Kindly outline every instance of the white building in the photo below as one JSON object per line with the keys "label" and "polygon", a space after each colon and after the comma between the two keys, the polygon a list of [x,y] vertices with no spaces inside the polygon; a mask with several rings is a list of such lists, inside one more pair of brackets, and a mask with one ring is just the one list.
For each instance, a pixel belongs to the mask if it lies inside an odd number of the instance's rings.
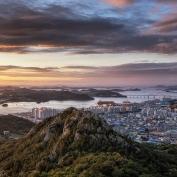
{"label": "white building", "polygon": [[36,123],[38,120],[42,120],[47,118],[56,116],[57,114],[61,112],[61,110],[49,108],[44,107],[40,108],[33,108],[32,111],[32,115],[35,120]]}

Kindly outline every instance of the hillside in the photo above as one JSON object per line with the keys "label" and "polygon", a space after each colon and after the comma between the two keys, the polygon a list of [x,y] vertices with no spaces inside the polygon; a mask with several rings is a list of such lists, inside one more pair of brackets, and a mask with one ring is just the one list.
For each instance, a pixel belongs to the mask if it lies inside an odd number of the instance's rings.
{"label": "hillside", "polygon": [[120,89],[115,90],[117,89],[113,90],[115,89],[111,90],[107,90],[91,89],[84,89],[82,90],[76,91],[76,93],[80,93],[88,95],[91,97],[106,97],[110,98],[109,97],[121,98],[125,98],[128,96],[124,95],[123,95],[117,92],[117,90],[118,90]]}
{"label": "hillside", "polygon": [[118,134],[104,121],[92,113],[78,110],[74,108],[69,108],[56,117],[48,119],[35,126],[25,137],[19,140],[8,142],[0,145],[0,176],[3,177],[130,177],[175,177],[177,174],[177,146],[165,146],[157,147],[153,146],[136,144]]}
{"label": "hillside", "polygon": [[11,102],[38,102],[36,103],[44,102],[53,101],[51,100],[62,101],[72,100],[81,101],[86,101],[93,100],[93,98],[88,95],[80,93],[75,93],[68,91],[63,90],[59,91],[53,90],[35,90],[23,88],[11,88],[13,89],[2,90],[0,96],[0,100],[3,100],[1,101],[0,102],[1,104]]}
{"label": "hillside", "polygon": [[1,116],[0,117],[0,134],[2,134],[4,130],[5,131],[10,131],[10,132],[15,134],[24,135],[24,134],[29,132],[29,131],[34,125],[35,124],[27,120],[11,115],[3,115]]}

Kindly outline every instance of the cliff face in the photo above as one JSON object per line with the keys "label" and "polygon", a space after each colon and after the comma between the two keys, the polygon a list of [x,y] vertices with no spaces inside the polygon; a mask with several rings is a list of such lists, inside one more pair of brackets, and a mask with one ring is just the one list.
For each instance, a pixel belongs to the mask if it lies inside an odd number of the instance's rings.
{"label": "cliff face", "polygon": [[[84,177],[99,177],[110,176],[114,177],[119,176],[138,176],[150,173],[148,167],[144,167],[144,164],[150,155],[146,153],[150,152],[148,148],[144,148],[127,140],[114,131],[112,129],[106,122],[90,112],[81,111],[74,108],[69,108],[58,116],[48,119],[34,127],[24,138],[17,141],[5,143],[0,145],[0,177],[40,177],[49,176],[53,177],[62,176],[75,177],[79,176]],[[161,172],[159,168],[159,171],[151,171],[155,174],[160,175]],[[151,165],[155,165],[156,161],[152,161]],[[169,172],[167,168],[166,172],[168,177]],[[134,170],[134,168],[139,168],[138,170]],[[138,162],[143,159],[142,163]],[[169,159],[173,161],[177,159]],[[165,159],[168,160],[169,157]]]}

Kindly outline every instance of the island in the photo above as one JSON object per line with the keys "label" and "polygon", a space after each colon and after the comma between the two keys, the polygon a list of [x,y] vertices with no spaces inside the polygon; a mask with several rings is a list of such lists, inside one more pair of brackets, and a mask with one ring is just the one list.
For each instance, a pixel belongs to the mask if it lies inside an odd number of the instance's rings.
{"label": "island", "polygon": [[134,92],[138,91],[141,91],[141,89],[137,88],[132,88],[124,89],[114,88],[116,89],[111,89],[111,91],[119,92],[132,91],[136,91]]}
{"label": "island", "polygon": [[177,91],[177,85],[173,85],[175,86],[170,86],[166,87],[165,91],[168,92],[172,92],[176,93]]}
{"label": "island", "polygon": [[119,92],[114,91],[110,90],[94,89],[86,89],[82,90],[78,91],[78,92],[89,95],[89,96],[94,97],[110,97],[121,98],[125,98],[128,96],[119,93]]}
{"label": "island", "polygon": [[6,89],[1,91],[0,100],[3,107],[8,106],[7,102],[36,102],[38,103],[52,101],[52,100],[57,101],[67,101],[71,100],[78,101],[86,101],[93,100],[94,98],[84,93],[76,93],[69,91],[63,90],[59,91],[53,90],[35,90],[24,88],[17,88],[13,89]]}
{"label": "island", "polygon": [[177,85],[166,86],[164,85],[157,85],[159,86],[154,87],[163,91],[169,92],[173,92],[176,93],[177,91]]}
{"label": "island", "polygon": [[2,104],[2,107],[8,107],[8,105],[9,104],[6,103]]}

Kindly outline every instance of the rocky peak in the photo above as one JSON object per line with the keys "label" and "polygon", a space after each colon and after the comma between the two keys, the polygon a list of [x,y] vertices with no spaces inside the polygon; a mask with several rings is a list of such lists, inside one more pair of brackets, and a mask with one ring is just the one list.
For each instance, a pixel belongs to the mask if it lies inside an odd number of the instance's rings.
{"label": "rocky peak", "polygon": [[100,118],[96,115],[90,112],[81,110],[78,110],[74,108],[69,108],[58,116],[53,119],[44,129],[41,133],[41,136],[45,138],[43,138],[43,142],[47,147],[50,143],[50,147],[53,141],[55,144],[53,151],[56,153],[63,153],[67,151],[77,150],[82,151],[98,151],[108,149],[115,149],[119,146],[121,145],[124,140],[114,131],[112,129],[106,122],[106,121]]}

